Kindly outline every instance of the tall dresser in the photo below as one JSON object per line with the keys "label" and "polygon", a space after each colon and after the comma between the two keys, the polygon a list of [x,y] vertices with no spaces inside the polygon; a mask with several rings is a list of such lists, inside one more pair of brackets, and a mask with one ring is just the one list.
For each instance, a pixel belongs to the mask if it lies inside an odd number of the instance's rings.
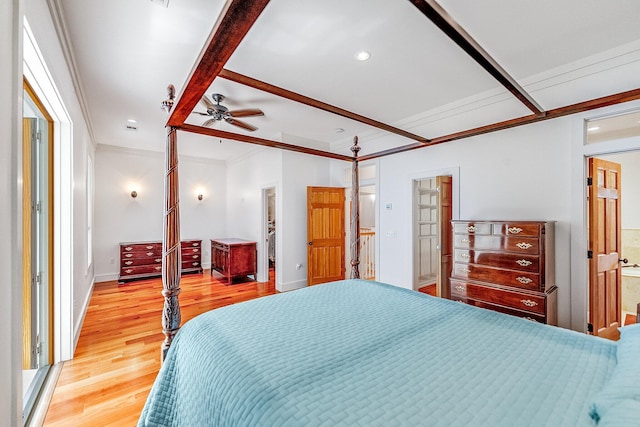
{"label": "tall dresser", "polygon": [[513,315],[548,324],[557,325],[557,288],[555,282],[555,221],[452,221],[454,252],[454,263],[450,285],[451,299],[473,305]]}
{"label": "tall dresser", "polygon": [[[162,275],[162,241],[146,241],[144,242],[128,242],[120,243],[120,267],[119,282],[122,283],[130,280],[157,277]],[[181,243],[181,263],[182,273],[202,272],[201,259],[201,253],[202,249],[201,240],[183,240]]]}

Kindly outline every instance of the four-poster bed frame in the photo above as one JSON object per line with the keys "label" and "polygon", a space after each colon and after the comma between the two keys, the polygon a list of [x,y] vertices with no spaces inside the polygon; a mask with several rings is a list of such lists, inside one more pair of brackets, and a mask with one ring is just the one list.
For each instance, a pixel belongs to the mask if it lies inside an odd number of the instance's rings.
{"label": "four-poster bed frame", "polygon": [[[193,70],[175,103],[175,88],[169,85],[169,96],[162,106],[168,112],[166,146],[165,195],[162,275],[164,303],[162,322],[165,337],[161,349],[162,361],[180,325],[180,308],[178,298],[180,291],[180,236],[178,174],[177,130],[281,149],[352,162],[352,200],[359,200],[358,163],[380,157],[504,129],[634,100],[640,98],[640,88],[545,111],[535,101],[489,54],[485,51],[433,0],[409,0],[422,14],[474,60],[490,75],[532,112],[528,115],[432,138],[427,138],[259,80],[225,69],[226,63],[267,5],[270,0],[228,0],[225,5]],[[252,87],[293,101],[360,122],[413,141],[409,144],[357,157],[361,148],[355,136],[351,156],[235,133],[184,123],[216,77]],[[359,278],[359,218],[358,203],[352,203],[351,230],[351,278]]]}

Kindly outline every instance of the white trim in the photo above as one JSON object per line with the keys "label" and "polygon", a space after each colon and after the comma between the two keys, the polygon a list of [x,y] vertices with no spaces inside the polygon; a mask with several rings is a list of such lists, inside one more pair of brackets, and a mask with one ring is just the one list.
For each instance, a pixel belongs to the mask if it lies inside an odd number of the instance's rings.
{"label": "white trim", "polygon": [[82,311],[81,309],[82,314],[79,318],[74,328],[74,334],[73,347],[76,347],[79,339],[81,330],[89,305],[93,292],[95,284],[95,280],[91,284],[89,292],[88,291],[84,302],[82,306]]}
{"label": "white trim", "polygon": [[74,342],[73,313],[73,226],[73,186],[72,175],[73,131],[71,118],[56,87],[53,77],[49,71],[25,16],[24,21],[23,65],[25,78],[29,81],[38,97],[54,121],[54,169],[53,173],[54,183],[54,277],[54,364],[73,358]]}

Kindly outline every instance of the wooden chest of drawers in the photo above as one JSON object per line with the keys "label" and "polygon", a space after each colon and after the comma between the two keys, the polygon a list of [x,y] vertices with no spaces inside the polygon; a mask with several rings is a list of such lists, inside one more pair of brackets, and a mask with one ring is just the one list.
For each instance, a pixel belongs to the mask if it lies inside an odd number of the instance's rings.
{"label": "wooden chest of drawers", "polygon": [[554,260],[555,222],[517,221],[452,221],[454,253],[454,263],[450,286],[451,299],[553,325],[557,325],[557,288],[555,284],[555,267]]}
{"label": "wooden chest of drawers", "polygon": [[[162,241],[148,241],[146,242],[130,242],[120,243],[120,264],[119,283],[131,280],[162,276]],[[202,248],[201,240],[185,240],[181,242],[181,265],[183,273],[197,272],[202,273],[201,258],[201,252]]]}
{"label": "wooden chest of drawers", "polygon": [[213,270],[217,271],[226,277],[227,283],[230,284],[234,277],[251,276],[255,278],[257,266],[256,242],[233,238],[227,238],[225,239],[211,239],[211,275],[213,275]]}

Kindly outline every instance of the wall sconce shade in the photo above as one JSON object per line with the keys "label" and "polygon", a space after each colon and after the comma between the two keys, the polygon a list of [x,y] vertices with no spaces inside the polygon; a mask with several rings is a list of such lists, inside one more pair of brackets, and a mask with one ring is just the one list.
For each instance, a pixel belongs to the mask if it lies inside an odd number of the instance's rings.
{"label": "wall sconce shade", "polygon": [[130,194],[132,198],[136,198],[137,196],[138,195],[136,190],[132,190]]}
{"label": "wall sconce shade", "polygon": [[197,199],[200,201],[204,200],[203,199],[203,194],[198,194]]}

